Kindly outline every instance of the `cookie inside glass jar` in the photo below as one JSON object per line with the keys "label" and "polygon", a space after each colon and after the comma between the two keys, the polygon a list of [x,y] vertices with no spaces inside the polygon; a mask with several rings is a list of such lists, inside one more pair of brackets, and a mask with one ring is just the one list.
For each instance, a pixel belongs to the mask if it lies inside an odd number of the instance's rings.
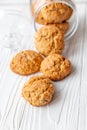
{"label": "cookie inside glass jar", "polygon": [[73,11],[73,9],[65,4],[63,3],[54,2],[54,3],[47,5],[41,9],[41,10],[38,14],[36,18],[36,22],[42,24],[50,24],[59,23],[63,23],[65,21],[69,20],[72,15]]}
{"label": "cookie inside glass jar", "polygon": [[[39,28],[42,26],[52,24],[52,26],[57,24],[61,31],[61,27],[63,31],[63,32],[65,35],[65,40],[66,40],[73,36],[73,35],[76,31],[78,26],[78,20],[76,8],[74,3],[70,0],[32,0],[31,5],[32,3],[32,12],[34,19],[34,27],[36,32],[38,29]],[[67,27],[64,26],[66,25]],[[65,31],[63,30],[66,29]],[[66,24],[67,23],[69,24]]]}

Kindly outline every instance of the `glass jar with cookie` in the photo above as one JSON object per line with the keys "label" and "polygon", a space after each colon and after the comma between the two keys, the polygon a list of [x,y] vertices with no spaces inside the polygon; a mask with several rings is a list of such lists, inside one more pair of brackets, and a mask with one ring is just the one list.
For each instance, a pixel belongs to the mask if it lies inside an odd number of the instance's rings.
{"label": "glass jar with cookie", "polygon": [[30,5],[32,14],[34,21],[34,27],[36,32],[40,27],[44,25],[45,26],[54,26],[58,28],[64,35],[65,40],[67,40],[72,37],[75,33],[77,29],[78,25],[78,17],[76,7],[74,3],[70,0],[30,0]]}

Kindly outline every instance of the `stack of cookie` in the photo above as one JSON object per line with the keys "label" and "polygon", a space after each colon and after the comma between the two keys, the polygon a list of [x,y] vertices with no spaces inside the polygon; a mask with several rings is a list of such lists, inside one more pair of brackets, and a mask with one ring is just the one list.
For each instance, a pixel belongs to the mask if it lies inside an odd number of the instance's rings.
{"label": "stack of cookie", "polygon": [[68,75],[70,74],[71,68],[71,64],[69,60],[65,58],[61,55],[64,49],[65,44],[64,43],[64,36],[67,31],[69,28],[69,23],[66,21],[69,20],[72,15],[73,11],[72,8],[67,5],[63,3],[54,2],[54,3],[48,5],[42,8],[40,12],[38,14],[36,18],[36,22],[40,24],[41,24],[45,25],[38,29],[35,35],[35,46],[37,50],[38,50],[40,54],[46,57],[42,62],[41,65],[41,69],[40,69],[43,74],[48,77],[52,80],[60,80],[64,78]]}
{"label": "stack of cookie", "polygon": [[[63,3],[54,2],[54,3],[48,5],[42,8],[39,12],[36,17],[36,19],[35,19],[38,24],[47,25],[51,25],[55,26],[59,29],[64,33],[66,33],[66,32],[69,28],[69,22],[66,21],[69,20],[71,18],[73,11],[71,7]],[[33,7],[33,13],[35,9],[35,4]]]}
{"label": "stack of cookie", "polygon": [[[20,52],[15,56],[13,58],[10,64],[10,67],[12,71],[18,74],[23,75],[29,75],[35,73],[39,71],[42,72],[43,75],[35,76],[29,79],[24,85],[22,91],[22,95],[25,99],[27,101],[34,106],[42,106],[48,104],[52,99],[55,89],[53,84],[51,80],[56,81],[61,80],[70,74],[71,70],[71,64],[69,60],[63,56],[61,55],[64,48],[64,34],[68,28],[69,26],[70,25],[66,22],[63,22],[70,18],[72,10],[71,9],[71,8],[63,4],[56,5],[58,4],[56,3],[51,4],[53,5],[48,5],[48,7],[44,7],[44,9],[38,14],[37,21],[39,23],[41,23],[41,17],[43,18],[42,21],[42,23],[49,24],[42,27],[36,32],[35,39],[35,46],[39,53],[36,52],[32,50],[25,50],[21,52]],[[52,12],[49,11],[53,10],[52,11]],[[59,11],[58,9],[59,7]]]}

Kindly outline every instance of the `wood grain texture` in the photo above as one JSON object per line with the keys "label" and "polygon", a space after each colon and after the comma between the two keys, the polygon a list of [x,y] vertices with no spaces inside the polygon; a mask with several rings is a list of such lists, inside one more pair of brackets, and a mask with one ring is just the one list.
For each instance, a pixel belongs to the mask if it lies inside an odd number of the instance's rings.
{"label": "wood grain texture", "polygon": [[[21,91],[22,87],[25,82],[30,76],[25,77],[19,76],[11,72],[9,65],[11,59],[16,52],[14,52],[8,49],[0,49],[0,56],[1,54],[0,61],[0,113],[0,130],[87,130],[87,93],[86,95],[87,87],[87,57],[86,59],[87,51],[87,40],[86,36],[87,32],[87,16],[86,18],[87,12],[86,5],[84,4],[77,4],[79,20],[79,26],[77,31],[75,35],[68,42],[67,40],[65,50],[62,54],[69,58],[72,64],[72,72],[70,76],[63,80],[58,82],[54,82],[56,90],[55,96],[54,97],[53,102],[46,106],[42,107],[34,107],[28,104],[21,96]],[[23,11],[28,16],[29,14],[28,9],[29,11],[28,5],[26,6],[20,6],[20,8],[17,4],[17,6],[1,6],[1,8],[21,9],[19,10]],[[29,48],[31,49],[35,49],[34,46],[33,38],[34,32],[31,27],[29,39]],[[31,23],[30,21],[30,26],[32,27]]]}
{"label": "wood grain texture", "polygon": [[84,130],[82,129],[86,130],[87,128],[87,72],[86,74],[87,69],[86,64],[87,64],[87,60],[85,59],[87,55],[87,18],[86,11],[87,13],[87,9],[86,7],[85,15],[85,19],[84,23],[85,25],[83,35],[84,36],[83,43],[83,55],[82,53],[83,57],[82,62],[83,63],[82,66],[82,71],[81,84],[81,88],[80,92],[81,90],[80,97],[81,97],[80,100],[79,113],[80,111],[79,116],[79,125],[78,129],[80,130]]}

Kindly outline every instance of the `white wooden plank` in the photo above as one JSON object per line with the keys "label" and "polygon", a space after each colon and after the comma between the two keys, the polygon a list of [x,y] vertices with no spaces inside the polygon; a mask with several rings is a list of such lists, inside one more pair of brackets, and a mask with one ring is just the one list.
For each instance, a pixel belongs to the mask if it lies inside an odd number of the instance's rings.
{"label": "white wooden plank", "polygon": [[80,92],[81,90],[81,96],[80,94],[81,97],[79,103],[80,103],[79,112],[79,125],[78,129],[80,130],[84,130],[82,129],[86,130],[87,128],[87,57],[86,59],[87,55],[87,9],[86,7],[85,16],[85,23],[84,21],[85,26],[83,36],[84,34],[83,48],[83,56],[82,63],[83,61],[82,68],[82,73],[81,84],[81,88]]}

